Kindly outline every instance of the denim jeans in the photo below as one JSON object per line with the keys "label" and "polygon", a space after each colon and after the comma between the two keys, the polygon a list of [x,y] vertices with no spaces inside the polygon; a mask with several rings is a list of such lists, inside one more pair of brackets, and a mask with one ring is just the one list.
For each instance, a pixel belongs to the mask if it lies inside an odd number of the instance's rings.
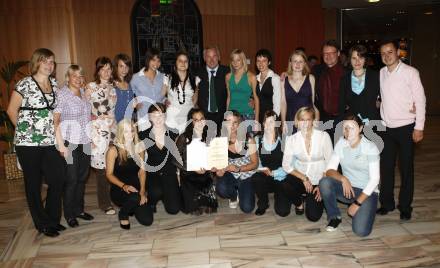
{"label": "denim jeans", "polygon": [[223,198],[232,199],[236,199],[238,190],[239,203],[240,209],[245,213],[250,213],[254,210],[255,204],[255,193],[252,181],[252,177],[244,180],[236,179],[230,172],[226,172],[223,177],[218,178],[216,184],[216,191],[219,196]]}
{"label": "denim jeans", "polygon": [[[362,193],[362,189],[353,187],[355,197],[348,199],[344,197],[342,183],[339,181],[331,177],[325,177],[320,180],[319,187],[326,211],[328,220],[341,217],[340,211],[337,205],[337,201],[341,201],[342,203],[351,204]],[[378,198],[378,194],[374,192],[367,199],[362,202],[362,205],[352,219],[352,229],[355,234],[362,237],[367,236],[371,233],[376,213]]]}

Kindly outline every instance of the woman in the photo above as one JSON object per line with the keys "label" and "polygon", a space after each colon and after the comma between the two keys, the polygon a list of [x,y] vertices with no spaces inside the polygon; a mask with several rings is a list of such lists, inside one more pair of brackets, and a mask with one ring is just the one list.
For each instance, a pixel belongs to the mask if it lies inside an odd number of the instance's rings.
{"label": "woman", "polygon": [[180,168],[180,180],[185,211],[187,213],[198,215],[205,213],[209,214],[216,211],[218,206],[214,187],[210,172],[205,170],[195,171],[187,171],[187,162],[186,160],[187,146],[199,144],[206,146],[207,140],[207,132],[208,128],[206,125],[204,112],[200,109],[194,108],[189,111],[187,118],[190,123],[182,134],[178,138],[176,143],[183,161],[183,165]]}
{"label": "woman", "polygon": [[275,210],[278,214],[284,200],[280,198],[283,197],[283,193],[277,190],[281,189],[280,185],[285,178],[286,174],[282,167],[283,154],[280,129],[277,125],[279,121],[277,114],[273,111],[270,110],[265,112],[263,120],[263,135],[258,140],[259,165],[258,172],[253,177],[253,182],[257,198],[258,198],[255,214],[259,216],[264,214],[269,205],[268,192],[274,192]]}
{"label": "woman", "polygon": [[66,169],[66,182],[63,201],[64,209],[64,216],[68,225],[73,228],[78,226],[77,217],[88,221],[93,220],[93,216],[84,211],[84,197],[86,181],[89,173],[90,161],[90,140],[88,131],[91,117],[91,105],[85,97],[83,88],[84,84],[84,72],[81,66],[77,65],[70,65],[65,74],[66,84],[57,94],[57,106],[54,111],[54,120],[56,131],[56,136],[60,151],[64,156],[67,164]]}
{"label": "woman", "polygon": [[175,67],[169,78],[165,76],[164,83],[167,88],[167,96],[169,104],[167,108],[167,114],[166,123],[168,127],[175,129],[182,133],[185,129],[187,122],[187,116],[190,109],[196,105],[198,88],[197,87],[199,80],[194,77],[189,70],[189,57],[187,53],[183,51],[177,52],[176,58]]}
{"label": "woman", "polygon": [[[125,54],[117,54],[113,60],[114,70],[113,68],[114,85],[117,97],[117,100],[115,108],[115,117],[116,123],[120,122],[126,116],[127,108],[130,103],[134,98],[134,94],[131,88],[129,83],[133,75],[132,64],[131,60],[129,56]],[[127,115],[131,120],[132,113],[132,109],[130,108]]]}
{"label": "woman", "polygon": [[280,103],[281,99],[280,90],[280,77],[272,71],[271,66],[272,57],[270,52],[266,49],[262,49],[257,52],[255,57],[258,73],[256,77],[257,83],[256,89],[259,101],[260,108],[258,121],[263,125],[263,118],[266,112],[273,110],[279,117],[280,113]]}
{"label": "woman", "polygon": [[144,160],[144,151],[137,135],[137,130],[131,120],[124,119],[117,124],[117,131],[114,144],[109,147],[106,157],[106,176],[111,184],[110,196],[113,203],[120,207],[118,215],[121,229],[130,229],[129,215],[134,215],[140,224],[147,226],[151,225],[153,221],[153,213],[151,207],[147,205],[147,198],[145,195],[146,179],[143,158]]}
{"label": "woman", "polygon": [[[307,58],[304,52],[296,49],[291,55],[290,54],[287,72],[287,77],[281,83],[281,118],[284,132],[288,131],[286,123],[294,121],[296,113],[301,107],[314,107],[315,89],[315,80],[314,76],[310,74],[310,70],[307,63]],[[297,129],[293,126],[293,134]]]}
{"label": "woman", "polygon": [[149,48],[146,53],[145,66],[137,73],[133,77],[130,83],[131,88],[136,96],[138,115],[138,125],[139,131],[143,131],[151,127],[148,115],[149,106],[155,103],[164,103],[167,88],[164,83],[164,74],[159,71],[161,64],[160,55],[160,51],[154,48]]}
{"label": "woman", "polygon": [[288,206],[283,208],[281,216],[287,216],[290,211],[290,201],[296,206],[295,210],[297,214],[303,214],[304,208],[302,200],[304,195],[305,211],[307,219],[314,222],[319,220],[323,213],[323,204],[321,200],[319,185],[319,181],[323,177],[327,164],[330,159],[332,152],[332,143],[329,135],[325,132],[314,128],[314,123],[316,120],[316,110],[312,107],[303,107],[298,110],[295,116],[295,126],[298,130],[295,134],[287,138],[283,162],[283,168],[288,174],[287,178],[282,182],[285,195],[285,200],[288,201]]}
{"label": "woman", "polygon": [[[351,114],[346,114],[343,120],[343,127],[344,137],[340,139],[335,146],[334,151],[327,166],[326,177],[320,180],[319,186],[326,210],[329,223],[326,228],[327,231],[334,231],[341,222],[341,214],[337,204],[337,200],[350,205],[347,212],[352,218],[352,229],[355,234],[362,237],[367,236],[371,233],[376,213],[378,196],[378,187],[380,175],[380,163],[379,151],[375,144],[365,138],[362,134],[363,124],[361,120],[358,116]],[[338,166],[340,163],[342,170],[342,174],[338,172]]]}
{"label": "woman", "polygon": [[[23,170],[26,198],[35,228],[46,236],[53,237],[58,236],[60,231],[66,228],[60,224],[62,193],[65,179],[63,159],[55,146],[55,129],[53,119],[53,110],[56,106],[55,94],[57,90],[56,80],[50,76],[54,73],[55,57],[53,52],[45,48],[40,48],[34,51],[30,61],[30,69],[31,75],[24,78],[17,83],[10,100],[7,113],[15,127],[14,144],[19,162]],[[48,186],[46,204],[42,203],[41,188],[44,177]]]}
{"label": "woman", "polygon": [[[231,72],[226,75],[226,83],[228,96],[227,101],[227,106],[230,111],[234,110],[240,113],[243,120],[257,120],[259,117],[259,108],[260,110],[259,99],[256,90],[256,78],[254,74],[247,69],[246,57],[243,51],[238,49],[234,49],[231,54],[231,65],[230,63]],[[256,129],[256,123],[253,128]],[[251,106],[252,101],[253,105]]]}
{"label": "woman", "polygon": [[105,176],[105,157],[109,144],[113,140],[116,125],[114,111],[117,99],[116,92],[113,86],[112,69],[112,63],[110,59],[106,57],[99,57],[95,63],[95,71],[94,75],[95,81],[88,84],[85,91],[86,96],[92,107],[91,134],[91,165],[95,171],[97,183],[97,187],[98,207],[108,215],[114,215],[116,212],[111,204],[109,193],[109,184]]}
{"label": "woman", "polygon": [[180,158],[175,142],[177,134],[169,130],[165,124],[166,108],[164,104],[156,103],[149,107],[148,112],[151,125],[149,129],[140,132],[139,136],[145,145],[146,151],[146,166],[148,182],[148,204],[155,210],[157,202],[162,200],[167,213],[172,214],[177,214],[182,207],[180,190],[177,175],[177,169],[175,165],[176,158]]}
{"label": "woman", "polygon": [[366,63],[367,49],[362,45],[356,45],[349,50],[350,59],[353,70],[349,72],[341,79],[340,90],[339,113],[343,114],[348,111],[359,116],[364,123],[367,123],[371,120],[380,120],[379,106],[377,103],[380,95],[379,72],[366,68]]}
{"label": "woman", "polygon": [[216,184],[216,189],[217,193],[220,197],[229,199],[229,207],[235,209],[239,203],[241,210],[245,213],[250,213],[254,210],[255,204],[255,197],[253,185],[251,177],[254,175],[258,166],[258,158],[255,140],[254,138],[250,137],[245,141],[241,141],[238,137],[238,128],[241,122],[241,115],[236,111],[230,111],[225,114],[226,127],[229,141],[228,152],[228,161],[229,165],[226,168],[218,170],[214,170],[218,178]]}

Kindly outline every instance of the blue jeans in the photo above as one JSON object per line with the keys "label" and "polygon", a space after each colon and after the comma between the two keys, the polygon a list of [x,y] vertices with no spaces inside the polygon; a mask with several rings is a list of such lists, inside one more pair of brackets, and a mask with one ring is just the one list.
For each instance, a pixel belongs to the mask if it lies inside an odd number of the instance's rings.
{"label": "blue jeans", "polygon": [[[337,205],[337,201],[341,201],[342,203],[351,204],[362,193],[362,189],[353,187],[355,197],[348,199],[343,195],[343,188],[341,182],[331,177],[325,177],[320,180],[319,187],[326,211],[328,220],[341,217],[340,211]],[[378,194],[374,192],[362,203],[362,205],[352,219],[352,229],[355,234],[362,237],[367,236],[371,233],[376,213],[378,198]]]}
{"label": "blue jeans", "polygon": [[229,172],[225,172],[224,176],[218,178],[216,184],[216,192],[220,197],[235,200],[237,197],[237,192],[238,190],[239,203],[240,209],[245,213],[250,213],[254,210],[255,204],[255,193],[252,182],[251,177],[245,180],[237,179]]}

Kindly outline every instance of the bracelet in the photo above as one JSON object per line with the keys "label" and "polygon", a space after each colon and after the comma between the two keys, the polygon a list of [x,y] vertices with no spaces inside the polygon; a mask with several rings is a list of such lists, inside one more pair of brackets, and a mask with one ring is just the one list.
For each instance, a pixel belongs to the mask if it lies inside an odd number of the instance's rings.
{"label": "bracelet", "polygon": [[362,204],[363,203],[360,203],[356,198],[353,203],[360,207]]}
{"label": "bracelet", "polygon": [[124,190],[124,186],[126,186],[126,184],[124,184],[121,186],[121,190],[125,191]]}
{"label": "bracelet", "polygon": [[305,179],[302,181],[305,182],[310,181],[310,180],[307,175],[306,177],[305,175]]}
{"label": "bracelet", "polygon": [[241,172],[241,166],[238,166],[238,172]]}

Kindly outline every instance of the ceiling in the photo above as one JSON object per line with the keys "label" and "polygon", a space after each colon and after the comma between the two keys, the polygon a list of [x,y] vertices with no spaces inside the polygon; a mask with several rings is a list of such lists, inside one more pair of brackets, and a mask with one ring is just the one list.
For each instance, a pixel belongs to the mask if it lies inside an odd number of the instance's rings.
{"label": "ceiling", "polygon": [[333,8],[344,9],[348,8],[371,7],[380,7],[390,5],[395,6],[399,6],[403,7],[408,6],[419,5],[440,4],[440,0],[382,0],[376,3],[370,3],[365,0],[322,0],[322,8]]}

